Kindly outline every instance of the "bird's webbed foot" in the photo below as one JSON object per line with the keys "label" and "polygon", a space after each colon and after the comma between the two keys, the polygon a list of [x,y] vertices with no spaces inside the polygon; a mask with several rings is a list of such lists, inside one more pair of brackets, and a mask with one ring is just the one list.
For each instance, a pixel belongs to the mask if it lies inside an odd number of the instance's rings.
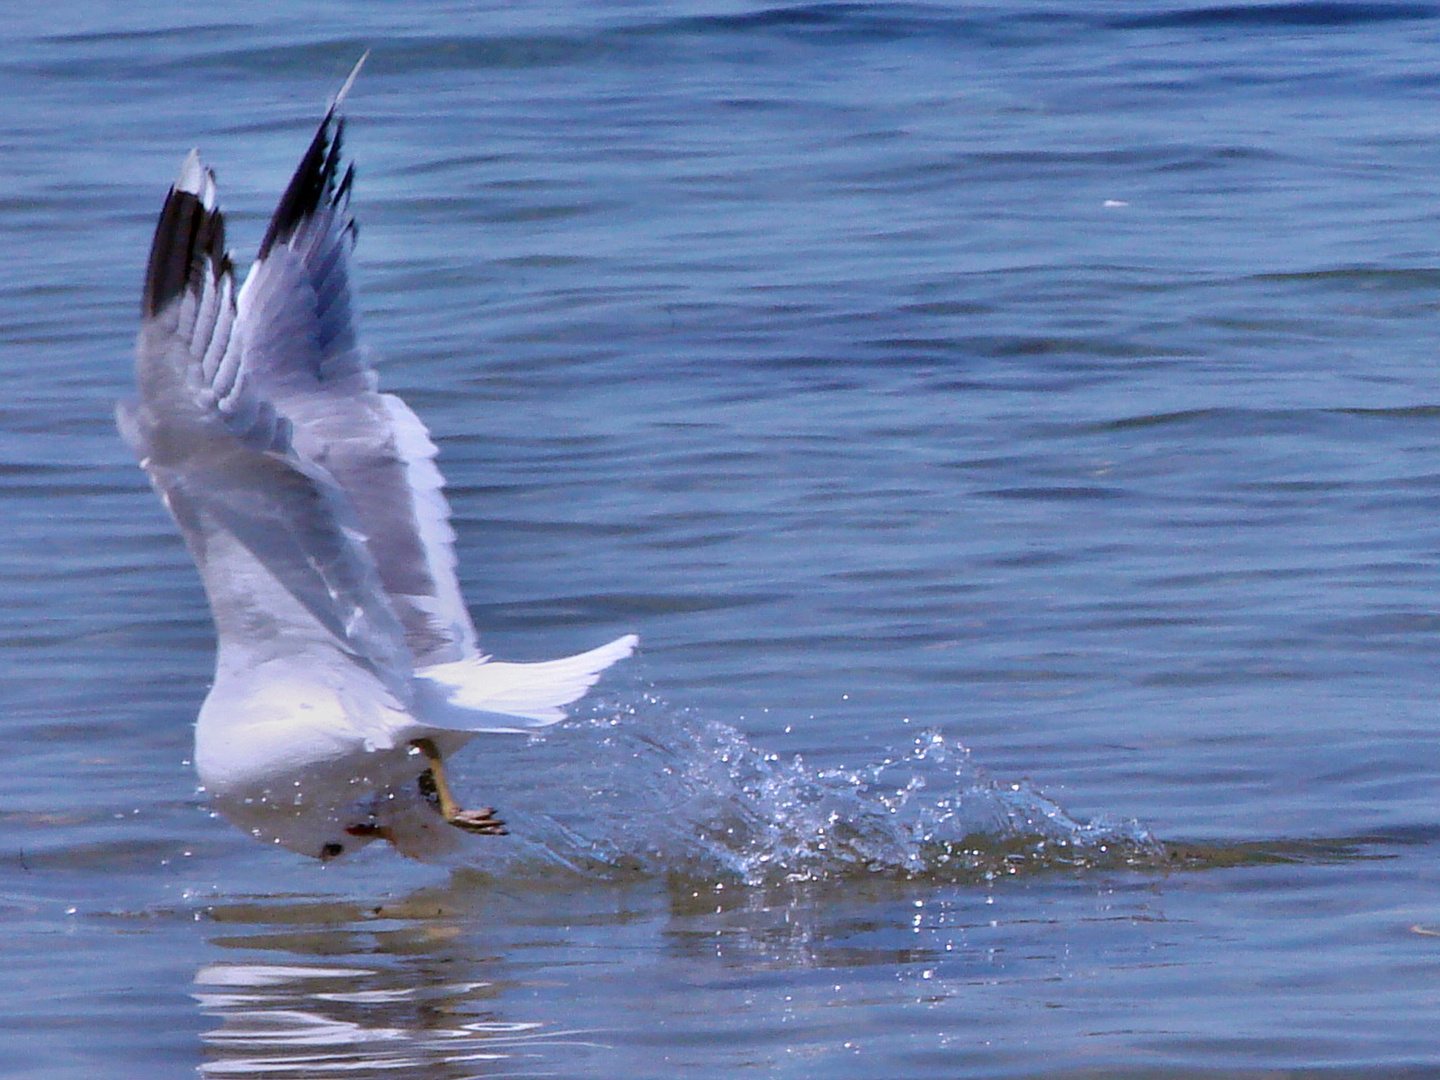
{"label": "bird's webbed foot", "polygon": [[495,810],[489,807],[470,810],[462,809],[453,797],[447,782],[440,753],[431,739],[421,738],[412,741],[411,745],[427,758],[428,768],[417,778],[420,793],[437,811],[446,822],[462,830],[481,835],[508,835],[508,830],[503,822],[495,816]]}

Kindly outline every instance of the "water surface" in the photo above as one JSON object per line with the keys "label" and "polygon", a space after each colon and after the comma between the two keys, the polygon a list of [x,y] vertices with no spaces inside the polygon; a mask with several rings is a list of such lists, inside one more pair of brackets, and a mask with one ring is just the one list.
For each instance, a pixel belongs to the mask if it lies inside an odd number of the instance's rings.
{"label": "water surface", "polygon": [[[1412,3],[800,4],[329,5],[272,1],[209,15],[182,4],[34,6],[0,15],[0,348],[7,391],[0,407],[0,718],[11,753],[0,805],[0,1046],[13,1076],[730,1076],[745,1068],[791,1077],[1426,1075],[1440,1059],[1436,694],[1440,571],[1440,236],[1436,208],[1440,7]],[[450,483],[463,581],[485,648],[508,659],[560,656],[636,630],[644,648],[572,721],[537,740],[486,740],[457,761],[457,785],[502,808],[516,835],[476,841],[457,865],[427,868],[376,850],[324,867],[257,845],[208,813],[187,759],[214,645],[197,576],[109,418],[128,385],[142,263],[164,189],[192,145],[216,168],[242,264],[330,94],[365,47],[374,51],[350,102],[364,329],[383,376],[431,424]]]}

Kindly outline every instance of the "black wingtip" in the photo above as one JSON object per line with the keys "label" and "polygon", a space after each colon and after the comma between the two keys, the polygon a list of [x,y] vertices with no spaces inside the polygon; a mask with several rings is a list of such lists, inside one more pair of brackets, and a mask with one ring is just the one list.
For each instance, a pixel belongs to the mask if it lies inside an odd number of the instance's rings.
{"label": "black wingtip", "polygon": [[294,234],[303,222],[317,213],[323,203],[337,204],[348,193],[350,182],[349,171],[345,174],[343,183],[338,181],[342,156],[344,121],[332,108],[323,119],[276,209],[259,250],[259,258],[264,260],[275,243],[284,243]]}
{"label": "black wingtip", "polygon": [[341,172],[343,138],[345,121],[338,111],[370,54],[368,49],[356,63],[329,107],[277,207],[261,244],[258,257],[263,260],[275,244],[288,241],[304,221],[316,214],[324,202],[334,207],[343,205],[347,199],[354,176],[353,164]]}
{"label": "black wingtip", "polygon": [[182,168],[181,176],[168,195],[156,226],[142,292],[142,312],[145,317],[154,317],[199,280],[207,268],[217,279],[232,270],[225,244],[225,225],[223,215],[214,204],[213,179],[193,153]]}

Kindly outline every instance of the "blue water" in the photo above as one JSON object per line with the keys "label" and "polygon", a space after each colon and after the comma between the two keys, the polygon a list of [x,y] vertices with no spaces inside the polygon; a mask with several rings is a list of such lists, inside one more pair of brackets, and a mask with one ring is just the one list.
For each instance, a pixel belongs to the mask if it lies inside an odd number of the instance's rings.
{"label": "blue water", "polygon": [[[0,1059],[13,1077],[613,1076],[960,1077],[1385,1077],[1440,1072],[1440,750],[1434,706],[1440,667],[1440,5],[1406,3],[1108,4],[589,3],[543,4],[13,5],[0,19],[0,733]],[[432,427],[454,507],[462,580],[486,649],[511,660],[563,655],[635,630],[643,651],[544,739],[489,739],[456,761],[456,786],[501,809],[515,835],[477,839],[453,865],[422,866],[375,849],[325,867],[255,843],[209,813],[189,765],[191,722],[207,687],[214,642],[195,571],[110,421],[113,401],[128,392],[143,259],[164,190],[192,145],[216,168],[242,265],[328,98],[364,48],[374,50],[349,105],[363,328],[383,377]]]}

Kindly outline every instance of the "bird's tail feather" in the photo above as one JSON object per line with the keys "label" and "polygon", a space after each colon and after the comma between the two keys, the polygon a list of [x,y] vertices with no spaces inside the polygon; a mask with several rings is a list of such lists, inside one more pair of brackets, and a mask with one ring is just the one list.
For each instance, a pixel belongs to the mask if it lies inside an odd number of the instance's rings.
{"label": "bird's tail feather", "polygon": [[419,710],[425,722],[438,728],[471,732],[527,732],[548,726],[566,718],[563,707],[579,699],[610,665],[631,655],[639,641],[635,635],[626,635],[588,652],[555,660],[529,663],[498,662],[481,657],[431,666],[416,672],[416,683],[422,699]]}

